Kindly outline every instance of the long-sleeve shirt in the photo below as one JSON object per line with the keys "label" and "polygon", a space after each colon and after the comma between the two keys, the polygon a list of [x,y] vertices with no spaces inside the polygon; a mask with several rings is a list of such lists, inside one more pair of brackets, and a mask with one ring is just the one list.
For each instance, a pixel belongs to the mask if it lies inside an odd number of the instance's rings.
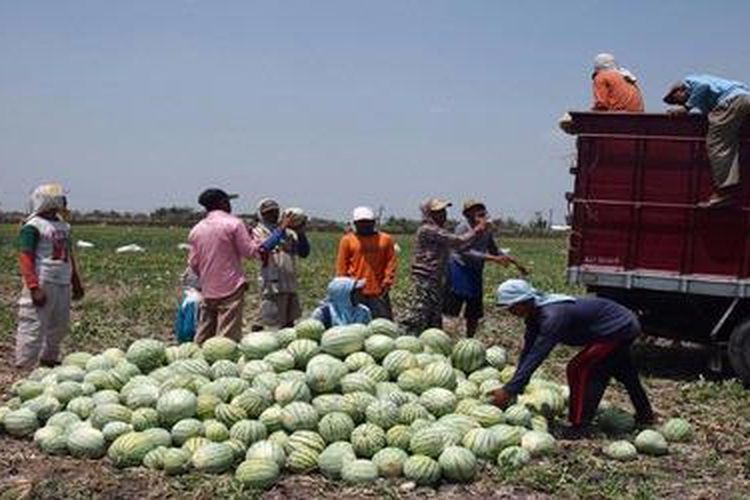
{"label": "long-sleeve shirt", "polygon": [[459,235],[454,233],[431,222],[424,222],[417,231],[412,267],[412,276],[416,279],[434,282],[441,286],[444,284],[447,271],[447,263],[451,250],[465,247],[474,242],[478,235],[473,229]]}
{"label": "long-sleeve shirt", "polygon": [[[457,295],[470,298],[481,297],[483,293],[483,273],[485,260],[488,255],[501,255],[493,236],[489,231],[481,235],[472,243],[468,247],[452,253],[449,262],[449,273],[451,289]],[[460,235],[470,231],[471,227],[466,223],[460,223],[456,229],[456,234]]]}
{"label": "long-sleeve shirt", "polygon": [[381,231],[370,235],[359,235],[353,232],[344,235],[340,240],[336,262],[336,276],[349,277],[359,280],[364,279],[367,283],[362,291],[363,295],[370,297],[381,296],[385,290],[389,289],[394,285],[397,266],[397,260],[394,242],[390,235]]}
{"label": "long-sleeve shirt", "polygon": [[750,95],[750,88],[745,84],[741,82],[728,80],[710,75],[691,75],[686,77],[683,82],[687,87],[689,92],[689,96],[685,105],[693,114],[707,114],[717,106],[725,103],[739,95]]}
{"label": "long-sleeve shirt", "polygon": [[533,374],[558,343],[573,346],[581,346],[600,341],[619,339],[627,340],[635,337],[639,332],[640,326],[634,313],[616,302],[602,298],[580,298],[573,302],[558,302],[537,308],[537,313],[527,320],[523,347],[517,368],[512,379],[504,388],[512,394],[518,394],[522,392]]}
{"label": "long-sleeve shirt", "polygon": [[593,110],[600,111],[619,111],[644,112],[644,107],[643,98],[640,90],[636,83],[630,81],[617,69],[598,71],[593,80],[593,95],[594,99]]}
{"label": "long-sleeve shirt", "polygon": [[[269,253],[260,270],[260,276],[262,284],[262,292],[266,295],[272,295],[280,293],[295,293],[298,287],[296,264],[296,257],[306,258],[310,253],[310,244],[305,232],[297,232],[287,228],[281,232],[282,237],[280,243]],[[261,222],[251,231],[254,237],[262,241],[272,236],[277,229],[276,225]]]}
{"label": "long-sleeve shirt", "polygon": [[242,258],[259,258],[261,251],[268,251],[278,244],[282,236],[282,230],[277,230],[265,241],[252,237],[242,220],[222,210],[212,210],[191,230],[188,239],[191,247],[188,259],[189,266],[199,277],[203,297],[212,299],[228,297],[247,283],[242,264]]}

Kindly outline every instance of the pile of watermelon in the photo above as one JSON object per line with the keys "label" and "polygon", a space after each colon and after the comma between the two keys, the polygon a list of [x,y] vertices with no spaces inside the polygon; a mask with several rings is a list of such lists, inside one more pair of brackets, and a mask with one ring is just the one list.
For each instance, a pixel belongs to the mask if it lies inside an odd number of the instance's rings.
{"label": "pile of watermelon", "polygon": [[[31,437],[44,453],[94,459],[106,457],[117,467],[143,466],[170,474],[234,472],[236,480],[251,488],[268,488],[285,472],[300,473],[318,471],[330,478],[356,484],[402,476],[421,485],[472,481],[483,462],[515,469],[555,449],[555,440],[548,431],[548,423],[566,409],[567,387],[534,378],[516,404],[502,411],[489,403],[489,394],[511,378],[515,368],[507,363],[506,351],[498,346],[487,348],[474,338],[455,341],[441,329],[428,329],[418,337],[405,335],[390,321],[379,319],[369,324],[326,329],[316,320],[304,320],[296,327],[273,332],[247,333],[239,344],[227,338],[211,338],[200,347],[192,343],[169,346],[156,339],[139,339],[125,351],[110,348],[98,354],[78,352],[67,355],[59,368],[39,368],[12,386],[12,397],[0,410],[1,430],[15,437]],[[635,446],[628,442],[614,442],[604,452],[615,459],[628,459],[633,446],[652,454],[667,452],[662,434],[649,430],[659,436],[636,437]],[[621,432],[627,423],[621,414],[602,414],[599,420]],[[689,439],[689,423],[670,423],[674,440]]]}

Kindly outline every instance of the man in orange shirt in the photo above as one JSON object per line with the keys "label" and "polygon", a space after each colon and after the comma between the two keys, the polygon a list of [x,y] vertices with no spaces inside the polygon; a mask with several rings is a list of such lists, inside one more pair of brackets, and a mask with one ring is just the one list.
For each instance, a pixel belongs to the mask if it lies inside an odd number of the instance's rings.
{"label": "man in orange shirt", "polygon": [[376,222],[373,210],[368,207],[356,207],[353,212],[353,219],[354,231],[344,235],[340,241],[336,263],[336,275],[340,277],[349,277],[358,280],[365,280],[365,285],[361,292],[362,298],[361,302],[369,308],[373,318],[385,318],[392,319],[392,310],[389,295],[389,291],[394,283],[397,266],[397,262],[394,242],[391,236],[376,229]]}
{"label": "man in orange shirt", "polygon": [[594,102],[592,107],[593,111],[617,111],[640,112],[644,111],[643,97],[637,83],[637,79],[634,74],[618,65],[613,55],[604,53],[596,56],[594,60],[593,83],[593,96]]}

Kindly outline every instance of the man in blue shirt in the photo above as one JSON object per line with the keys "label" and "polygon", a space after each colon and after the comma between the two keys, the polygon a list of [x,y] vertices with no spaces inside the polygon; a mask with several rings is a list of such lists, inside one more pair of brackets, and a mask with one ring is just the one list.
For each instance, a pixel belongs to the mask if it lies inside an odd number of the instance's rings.
{"label": "man in blue shirt", "polygon": [[[444,315],[451,317],[458,317],[463,310],[463,316],[466,322],[466,331],[467,337],[473,337],[477,331],[480,319],[484,316],[483,301],[483,273],[485,261],[495,262],[505,266],[512,262],[524,275],[526,270],[512,258],[499,250],[491,232],[485,232],[468,246],[452,253],[448,265],[449,286],[447,290],[444,307]],[[466,222],[459,224],[455,231],[457,235],[465,234],[475,227],[479,220],[487,218],[488,214],[485,205],[481,202],[473,199],[465,202],[463,208],[463,212]]]}
{"label": "man in blue shirt", "polygon": [[640,334],[640,325],[634,313],[616,302],[602,298],[577,298],[565,295],[540,293],[523,280],[515,279],[505,281],[497,289],[497,304],[507,308],[510,313],[525,320],[526,326],[524,344],[514,376],[505,386],[494,393],[494,403],[503,409],[513,397],[523,392],[534,372],[548,356],[558,343],[584,348],[568,362],[566,373],[570,390],[569,403],[569,419],[571,426],[564,430],[564,437],[576,439],[586,436],[609,381],[612,377],[624,384],[636,412],[636,421],[642,425],[653,423],[654,413],[631,358],[630,349],[633,340]]}
{"label": "man in blue shirt", "polygon": [[669,114],[703,114],[708,116],[709,127],[706,142],[707,150],[713,173],[714,191],[710,197],[699,205],[707,208],[727,205],[734,201],[734,191],[740,181],[739,161],[740,129],[750,115],[750,89],[746,84],[709,75],[691,75],[673,86],[664,98],[664,102],[678,107],[669,110]]}

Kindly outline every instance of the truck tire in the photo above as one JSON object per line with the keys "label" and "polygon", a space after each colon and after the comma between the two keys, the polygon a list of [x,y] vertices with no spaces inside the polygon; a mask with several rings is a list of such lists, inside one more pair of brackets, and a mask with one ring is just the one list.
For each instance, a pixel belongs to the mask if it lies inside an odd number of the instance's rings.
{"label": "truck tire", "polygon": [[750,387],[750,320],[746,320],[736,326],[730,335],[728,349],[728,356],[730,364],[735,373],[743,382],[745,386]]}

